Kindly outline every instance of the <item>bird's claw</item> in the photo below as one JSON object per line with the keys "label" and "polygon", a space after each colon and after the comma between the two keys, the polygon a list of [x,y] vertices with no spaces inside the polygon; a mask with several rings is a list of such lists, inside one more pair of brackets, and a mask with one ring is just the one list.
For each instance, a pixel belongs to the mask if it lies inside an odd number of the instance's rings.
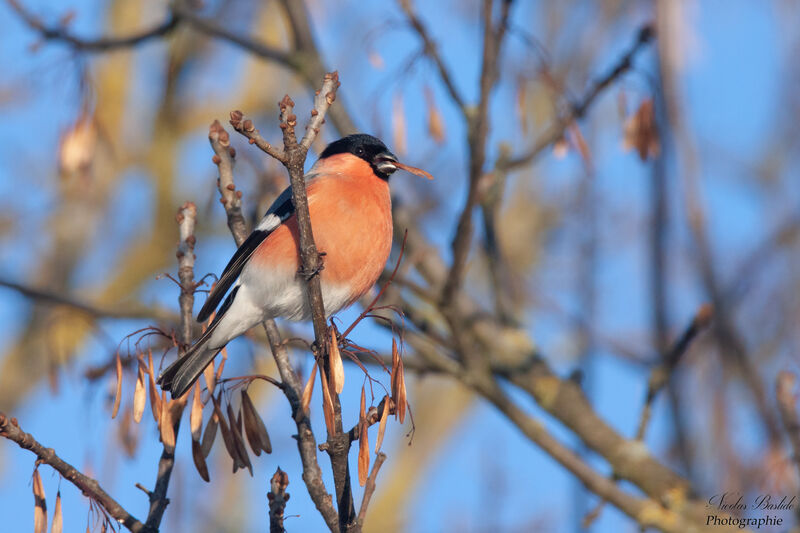
{"label": "bird's claw", "polygon": [[316,268],[307,270],[302,267],[298,270],[298,274],[303,277],[305,281],[309,281],[315,276],[319,275],[324,268],[324,263],[323,258],[326,254],[326,252],[318,252],[318,259]]}

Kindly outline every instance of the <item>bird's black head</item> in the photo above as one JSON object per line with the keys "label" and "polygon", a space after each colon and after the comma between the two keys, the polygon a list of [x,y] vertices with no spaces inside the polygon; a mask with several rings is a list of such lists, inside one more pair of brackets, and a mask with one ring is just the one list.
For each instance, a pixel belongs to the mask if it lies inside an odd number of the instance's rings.
{"label": "bird's black head", "polygon": [[394,164],[398,161],[379,138],[366,134],[354,134],[342,138],[329,144],[321,154],[320,160],[338,154],[352,154],[362,159],[368,163],[379,178],[386,180],[397,168]]}

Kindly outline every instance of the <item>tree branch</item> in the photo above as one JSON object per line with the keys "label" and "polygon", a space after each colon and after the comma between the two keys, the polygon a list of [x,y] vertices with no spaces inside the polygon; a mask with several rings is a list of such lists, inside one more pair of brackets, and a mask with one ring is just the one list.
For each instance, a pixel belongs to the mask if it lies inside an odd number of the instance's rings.
{"label": "tree branch", "polygon": [[423,44],[423,51],[433,62],[436,67],[442,82],[445,86],[452,100],[460,109],[465,114],[468,112],[464,100],[456,86],[450,73],[440,55],[436,44],[430,35],[427,29],[411,5],[411,0],[399,0],[399,4],[406,16],[410,25],[418,35]]}
{"label": "tree branch", "polygon": [[150,39],[164,36],[170,33],[178,26],[179,18],[171,12],[164,21],[150,28],[130,36],[120,37],[103,37],[96,39],[86,39],[78,37],[68,32],[64,26],[48,26],[39,18],[28,11],[16,0],[6,0],[7,3],[31,29],[35,30],[43,39],[62,42],[77,50],[87,52],[106,52],[135,46]]}
{"label": "tree branch", "polygon": [[483,0],[483,49],[481,73],[479,83],[480,91],[479,102],[475,111],[470,110],[464,113],[468,128],[467,137],[470,157],[469,166],[469,187],[466,203],[460,214],[452,244],[453,259],[448,277],[443,289],[441,299],[444,307],[448,307],[452,301],[454,293],[459,290],[463,280],[473,235],[472,211],[478,201],[479,193],[479,183],[482,176],[486,158],[486,143],[489,127],[489,104],[491,95],[498,80],[498,62],[510,14],[511,0],[502,0],[500,20],[495,28],[492,21],[493,0]]}
{"label": "tree branch", "polygon": [[30,451],[37,455],[39,461],[49,465],[57,471],[66,479],[80,489],[84,495],[101,505],[108,513],[112,517],[133,533],[154,533],[158,530],[149,527],[138,520],[124,509],[120,504],[104,491],[96,480],[85,475],[59,457],[52,448],[46,448],[41,444],[30,434],[23,432],[15,418],[9,419],[4,413],[0,413],[0,436],[12,441],[21,447]]}
{"label": "tree branch", "polygon": [[363,525],[370,502],[376,488],[376,481],[379,470],[387,457],[385,453],[379,452],[376,456],[374,463],[365,485],[361,506],[358,515],[358,521],[359,527],[363,527]]}
{"label": "tree branch", "polygon": [[699,332],[706,328],[712,320],[713,314],[713,308],[708,304],[704,304],[697,312],[682,334],[665,354],[661,363],[651,371],[645,400],[636,434],[637,441],[643,439],[651,413],[652,403],[657,395],[667,383],[679,361]]}
{"label": "tree branch", "polygon": [[510,158],[497,167],[501,170],[508,171],[517,169],[530,163],[545,149],[564,136],[566,128],[574,121],[584,117],[598,96],[615,81],[631,68],[635,57],[652,39],[655,34],[653,26],[647,24],[640,29],[632,46],[608,72],[592,84],[582,99],[570,106],[567,112],[553,123],[546,131],[537,138],[529,149],[519,156]]}
{"label": "tree branch", "polygon": [[[179,304],[181,312],[181,336],[178,357],[182,357],[192,342],[194,292],[195,288],[194,275],[194,261],[195,231],[197,208],[192,202],[186,202],[179,208],[176,218],[179,228],[180,239],[176,255],[178,262],[178,275],[180,283]],[[170,502],[167,496],[170,481],[175,461],[175,445],[165,443],[158,464],[157,477],[154,489],[149,494],[150,505],[146,525],[158,531],[165,511]],[[177,437],[186,396],[180,399],[174,399],[167,404],[163,405],[162,409],[173,410],[173,430]],[[177,402],[172,409],[173,402]]]}
{"label": "tree branch", "polygon": [[[308,149],[318,132],[327,110],[334,100],[339,86],[338,74],[333,72],[325,75],[322,87],[316,94],[311,120],[301,143],[297,142],[295,131],[296,117],[293,112],[293,101],[287,96],[281,101],[281,126],[284,137],[284,151],[287,155],[287,160],[283,162],[290,175],[293,202],[298,225],[301,270],[307,281],[307,295],[314,329],[316,350],[321,354],[326,355],[328,332],[319,276],[322,265],[320,256],[314,241],[304,177],[304,164]],[[334,393],[332,398],[334,409],[334,435],[328,434],[328,452],[331,462],[338,505],[339,528],[343,531],[358,530],[350,479],[348,454],[350,442],[342,427],[341,408],[338,396]],[[327,357],[318,358],[318,365],[327,364]]]}
{"label": "tree branch", "polygon": [[32,300],[44,303],[69,307],[97,319],[109,318],[114,319],[152,319],[173,322],[177,320],[177,315],[173,313],[160,308],[149,308],[141,306],[127,308],[102,309],[74,299],[70,296],[28,286],[4,279],[0,279],[0,286],[13,290]]}
{"label": "tree branch", "polygon": [[797,409],[797,399],[794,392],[796,385],[796,376],[788,371],[780,371],[776,379],[776,396],[782,422],[790,441],[792,448],[792,459],[800,474],[800,420]]}
{"label": "tree branch", "polygon": [[278,467],[270,482],[270,491],[268,494],[269,510],[270,528],[270,533],[284,533],[284,513],[286,504],[290,496],[286,489],[289,483],[288,475]]}
{"label": "tree branch", "polygon": [[[283,391],[290,405],[291,413],[297,428],[297,444],[303,467],[302,478],[315,505],[331,531],[337,531],[339,526],[338,515],[323,481],[322,473],[317,458],[316,440],[308,416],[302,411],[301,402],[303,386],[293,369],[287,348],[283,343],[278,329],[274,320],[270,319],[262,323],[283,384]],[[241,212],[241,193],[235,190],[232,170],[234,152],[229,149],[229,136],[217,120],[210,127],[209,139],[216,156],[214,162],[218,167],[220,175],[218,185],[228,219],[228,224],[237,246],[241,245],[247,237],[247,231]]]}

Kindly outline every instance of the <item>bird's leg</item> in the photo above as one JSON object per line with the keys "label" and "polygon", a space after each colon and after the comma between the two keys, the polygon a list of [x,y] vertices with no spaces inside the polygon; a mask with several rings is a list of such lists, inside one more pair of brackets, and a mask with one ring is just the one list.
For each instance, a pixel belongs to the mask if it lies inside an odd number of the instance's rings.
{"label": "bird's leg", "polygon": [[318,257],[317,264],[316,268],[307,270],[303,267],[302,265],[298,271],[298,274],[303,277],[305,281],[308,281],[321,272],[324,268],[324,263],[323,259],[327,252],[318,252]]}

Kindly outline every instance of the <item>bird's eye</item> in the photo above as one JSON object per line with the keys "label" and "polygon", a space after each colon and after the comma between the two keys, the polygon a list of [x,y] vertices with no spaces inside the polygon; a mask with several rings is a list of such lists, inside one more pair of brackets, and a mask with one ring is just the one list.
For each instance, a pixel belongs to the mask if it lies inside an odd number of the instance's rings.
{"label": "bird's eye", "polygon": [[362,147],[357,147],[356,150],[356,154],[359,155],[364,155],[364,148]]}

